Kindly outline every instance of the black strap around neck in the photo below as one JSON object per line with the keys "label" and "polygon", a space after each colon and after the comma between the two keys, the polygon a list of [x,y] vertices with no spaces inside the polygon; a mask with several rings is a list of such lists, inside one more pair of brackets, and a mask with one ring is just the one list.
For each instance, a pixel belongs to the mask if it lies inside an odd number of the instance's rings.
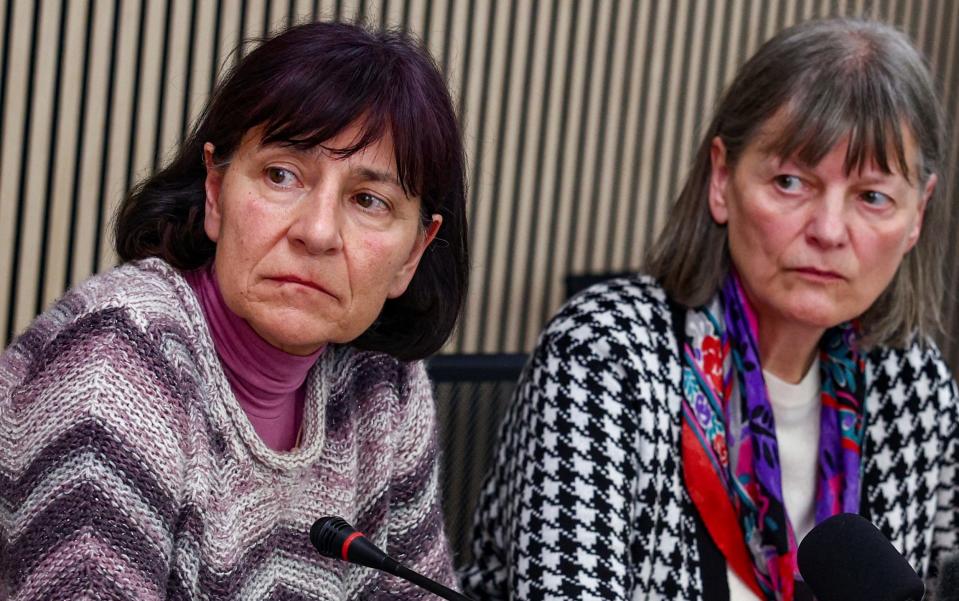
{"label": "black strap around neck", "polygon": [[700,572],[703,589],[703,601],[730,601],[730,594],[726,560],[709,534],[701,517],[691,502],[689,509],[695,513],[696,536],[700,559]]}

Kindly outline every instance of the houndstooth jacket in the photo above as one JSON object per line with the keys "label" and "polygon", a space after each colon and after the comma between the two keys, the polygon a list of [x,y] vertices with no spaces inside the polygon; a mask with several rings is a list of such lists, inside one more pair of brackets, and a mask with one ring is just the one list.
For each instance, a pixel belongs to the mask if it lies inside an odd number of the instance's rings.
{"label": "houndstooth jacket", "polygon": [[[525,370],[501,430],[496,463],[484,486],[474,526],[473,564],[463,573],[464,588],[477,599],[582,600],[673,599],[702,600],[704,592],[698,517],[684,488],[680,460],[680,365],[676,332],[684,315],[651,278],[640,276],[598,284],[571,300],[549,324]],[[957,387],[936,347],[915,345],[907,350],[875,349],[866,358],[866,433],[861,514],[874,522],[924,578],[932,577],[939,554],[956,546],[959,512],[956,506]]]}

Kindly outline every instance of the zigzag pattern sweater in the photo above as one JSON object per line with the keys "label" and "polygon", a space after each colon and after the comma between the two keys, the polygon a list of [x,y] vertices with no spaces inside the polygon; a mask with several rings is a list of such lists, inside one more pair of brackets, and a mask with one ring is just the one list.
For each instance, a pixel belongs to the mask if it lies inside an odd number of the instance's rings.
{"label": "zigzag pattern sweater", "polygon": [[178,272],[157,259],[122,266],[75,289],[39,318],[0,358],[0,599],[30,599],[305,599],[423,599],[427,595],[396,579],[319,556],[309,544],[308,529],[317,516],[342,514],[389,554],[437,580],[451,585],[453,577],[437,491],[437,451],[431,389],[421,363],[403,363],[382,354],[329,346],[308,377],[302,446],[290,452],[271,451],[258,437],[229,389],[195,296]]}
{"label": "zigzag pattern sweater", "polygon": [[[484,487],[476,518],[473,565],[463,575],[466,589],[479,599],[570,600],[703,600],[704,587],[696,513],[683,484],[680,456],[681,367],[671,308],[661,287],[646,276],[601,283],[571,300],[546,328],[517,388],[516,395],[502,427],[496,464]],[[867,355],[866,432],[861,513],[876,524],[924,578],[931,576],[943,551],[955,551],[959,526],[957,466],[957,387],[936,348],[914,346],[904,351],[879,348]]]}

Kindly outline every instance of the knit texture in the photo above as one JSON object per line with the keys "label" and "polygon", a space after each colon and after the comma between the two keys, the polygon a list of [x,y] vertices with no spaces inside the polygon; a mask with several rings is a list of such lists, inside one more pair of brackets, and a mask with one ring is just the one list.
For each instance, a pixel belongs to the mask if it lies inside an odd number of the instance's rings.
{"label": "knit texture", "polygon": [[[681,367],[670,308],[664,291],[648,276],[615,280],[597,285],[571,300],[549,324],[526,368],[504,422],[494,468],[484,486],[477,513],[474,537],[474,562],[463,575],[466,590],[478,598],[542,600],[702,600],[703,588],[694,509],[683,485],[680,452]],[[904,351],[879,348],[868,354],[866,362],[866,438],[863,449],[862,514],[878,526],[923,578],[931,578],[939,555],[956,547],[959,522],[957,503],[957,388],[935,346],[916,346]]]}
{"label": "knit texture", "polygon": [[249,323],[231,310],[227,305],[220,291],[212,264],[199,269],[183,273],[184,278],[196,295],[221,366],[236,399],[260,437],[273,450],[286,451],[296,446],[305,402],[306,378],[322,352],[322,347],[309,355],[293,355],[271,345],[256,333]]}
{"label": "knit texture", "polygon": [[432,393],[422,363],[403,363],[383,354],[329,346],[308,376],[302,446],[290,452],[275,452],[262,443],[230,390],[194,294],[179,273],[160,260],[152,259],[119,267],[74,289],[42,316],[0,356],[0,599],[307,599],[316,600],[428,598],[425,592],[390,576],[321,557],[310,545],[308,531],[316,517],[342,515],[392,556],[420,572],[449,585],[453,579],[437,490],[437,450]]}

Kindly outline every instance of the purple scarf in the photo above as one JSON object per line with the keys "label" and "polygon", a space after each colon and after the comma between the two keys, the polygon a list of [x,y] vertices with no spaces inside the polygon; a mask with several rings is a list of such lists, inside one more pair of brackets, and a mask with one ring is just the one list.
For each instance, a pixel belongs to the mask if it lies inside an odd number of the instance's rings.
{"label": "purple scarf", "polygon": [[[741,532],[750,555],[758,585],[769,599],[792,601],[795,576],[797,543],[783,503],[781,470],[773,415],[759,361],[757,321],[735,274],[729,274],[717,299],[707,306],[687,313],[683,384],[686,409],[683,413],[727,493],[740,522]],[[840,512],[859,512],[861,448],[863,433],[864,363],[855,348],[855,327],[849,323],[827,330],[820,343],[821,395],[821,425],[816,505],[816,523]],[[711,512],[697,506],[708,525]],[[696,486],[696,482],[686,482],[688,488]]]}

